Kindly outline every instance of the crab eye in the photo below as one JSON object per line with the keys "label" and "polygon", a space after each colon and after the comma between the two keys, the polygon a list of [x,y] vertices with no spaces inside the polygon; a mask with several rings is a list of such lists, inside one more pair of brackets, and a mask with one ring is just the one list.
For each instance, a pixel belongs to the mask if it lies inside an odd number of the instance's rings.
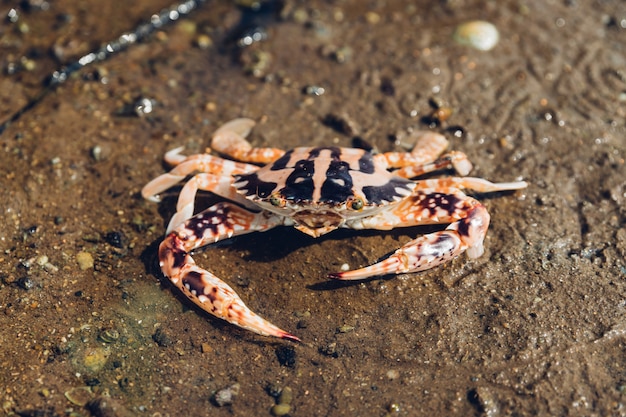
{"label": "crab eye", "polygon": [[270,196],[269,200],[272,205],[276,207],[284,207],[286,204],[285,198],[284,200],[279,193],[274,193]]}
{"label": "crab eye", "polygon": [[357,211],[361,210],[364,206],[364,202],[362,198],[358,197],[356,197],[348,203],[348,206],[352,209],[356,211]]}

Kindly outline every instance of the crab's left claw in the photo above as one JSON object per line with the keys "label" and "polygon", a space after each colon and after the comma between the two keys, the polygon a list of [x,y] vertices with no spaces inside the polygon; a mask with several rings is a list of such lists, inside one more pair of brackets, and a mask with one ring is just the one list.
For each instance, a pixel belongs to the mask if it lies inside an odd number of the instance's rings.
{"label": "crab's left claw", "polygon": [[470,258],[476,258],[482,255],[484,251],[483,243],[490,221],[490,217],[485,207],[477,200],[464,194],[460,189],[464,188],[484,192],[491,192],[522,189],[528,186],[527,182],[494,183],[478,178],[465,177],[457,178],[430,179],[419,181],[412,195],[403,200],[392,211],[380,213],[368,219],[349,224],[354,228],[366,228],[387,230],[401,226],[405,227],[430,224],[450,224],[445,230],[421,236],[407,243],[386,259],[373,265],[356,270],[329,274],[331,278],[346,280],[362,279],[367,277],[391,274],[408,273],[427,270],[446,262],[466,251]]}
{"label": "crab's left claw", "polygon": [[261,335],[277,337],[300,342],[299,338],[281,329],[258,315],[248,308],[239,296],[229,285],[213,274],[197,265],[190,255],[192,250],[227,237],[254,231],[263,231],[276,225],[271,218],[254,213],[230,203],[218,203],[181,224],[168,234],[159,247],[159,257],[161,269],[174,285],[182,291],[188,298],[205,311],[228,322]]}
{"label": "crab's left claw", "polygon": [[342,280],[353,280],[382,275],[408,273],[427,270],[446,262],[458,256],[467,249],[468,256],[475,258],[481,256],[484,251],[483,242],[490,220],[489,214],[483,205],[469,197],[465,202],[469,207],[464,210],[463,218],[451,224],[445,230],[421,236],[407,243],[385,260],[367,267],[355,270],[329,274],[329,277]]}

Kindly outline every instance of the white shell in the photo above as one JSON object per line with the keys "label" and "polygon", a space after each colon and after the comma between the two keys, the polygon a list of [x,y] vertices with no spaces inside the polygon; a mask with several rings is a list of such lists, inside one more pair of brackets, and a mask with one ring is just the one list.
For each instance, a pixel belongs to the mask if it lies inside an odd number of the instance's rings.
{"label": "white shell", "polygon": [[476,20],[478,21],[471,21],[458,25],[454,34],[454,40],[460,44],[469,46],[482,51],[487,51],[492,49],[499,42],[499,33],[496,27],[489,22]]}

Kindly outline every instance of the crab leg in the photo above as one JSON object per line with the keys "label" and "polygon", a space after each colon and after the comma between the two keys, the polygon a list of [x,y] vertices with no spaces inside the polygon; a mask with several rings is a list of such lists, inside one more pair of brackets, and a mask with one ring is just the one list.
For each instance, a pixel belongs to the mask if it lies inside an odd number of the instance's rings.
{"label": "crab leg", "polygon": [[248,135],[253,127],[256,123],[254,120],[246,118],[239,118],[228,122],[223,125],[213,134],[211,147],[218,152],[227,155],[236,160],[247,162],[265,164],[272,162],[284,155],[285,151],[277,148],[253,148],[251,144],[245,139]]}
{"label": "crab leg", "polygon": [[448,146],[449,142],[443,135],[429,131],[416,132],[417,140],[412,152],[388,152],[374,156],[376,158],[383,159],[389,168],[402,168],[394,172],[395,175],[405,178],[413,178],[427,173],[446,168],[453,168],[461,175],[466,175],[472,170],[472,164],[464,153],[456,151],[449,152],[439,157],[445,150]]}
{"label": "crab leg", "polygon": [[194,249],[216,242],[221,239],[256,231],[265,231],[283,223],[280,217],[265,213],[256,214],[230,203],[223,202],[217,204],[189,219],[168,234],[159,247],[159,257],[161,269],[174,285],[182,291],[188,298],[205,311],[228,322],[261,335],[270,336],[299,341],[300,339],[277,327],[251,311],[231,287],[213,274],[197,266],[189,253]]}
{"label": "crab leg", "polygon": [[432,162],[420,165],[415,165],[407,166],[393,172],[396,175],[405,178],[413,178],[432,172],[444,169],[454,168],[454,169],[458,174],[463,176],[468,175],[472,168],[472,164],[464,153],[456,151],[453,151],[445,154],[436,160]]}
{"label": "crab leg", "polygon": [[200,173],[191,178],[183,187],[179,195],[176,208],[176,212],[171,218],[166,231],[166,234],[170,233],[173,229],[193,216],[195,199],[198,189],[208,191],[237,203],[252,211],[258,211],[258,207],[253,205],[252,203],[236,191],[232,186],[232,179],[227,176],[216,175],[207,173]]}
{"label": "crab leg", "polygon": [[452,189],[467,189],[483,193],[519,190],[527,187],[528,183],[524,181],[520,181],[503,183],[493,183],[482,178],[470,177],[465,177],[461,178],[457,177],[450,177],[446,178],[441,178],[422,180],[416,181],[416,186],[415,190],[426,189],[435,189],[439,190]]}
{"label": "crab leg", "polygon": [[194,173],[199,172],[209,173],[226,177],[230,177],[232,175],[248,173],[259,168],[256,166],[244,163],[227,160],[207,154],[201,154],[182,158],[179,154],[183,148],[177,148],[168,152],[165,158],[168,162],[177,165],[169,172],[161,175],[154,179],[144,186],[141,193],[143,197],[151,201],[160,202],[158,194],[166,190],[179,183],[188,176]]}
{"label": "crab leg", "polygon": [[361,279],[373,276],[415,272],[429,269],[451,260],[466,250],[470,258],[477,258],[484,253],[483,242],[489,225],[490,217],[484,206],[476,200],[464,194],[458,188],[469,188],[484,192],[524,188],[527,184],[523,182],[494,184],[482,179],[472,178],[446,178],[420,181],[412,196],[402,201],[393,209],[369,218],[353,220],[346,226],[357,229],[372,229],[387,230],[397,227],[405,227],[430,224],[450,224],[445,230],[421,236],[407,243],[385,260],[367,267],[351,271],[329,274],[331,278],[346,280]]}

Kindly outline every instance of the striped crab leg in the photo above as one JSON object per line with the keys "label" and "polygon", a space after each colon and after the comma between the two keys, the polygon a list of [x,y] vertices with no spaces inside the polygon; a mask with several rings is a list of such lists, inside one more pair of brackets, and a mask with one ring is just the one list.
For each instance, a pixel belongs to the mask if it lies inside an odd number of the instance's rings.
{"label": "striped crab leg", "polygon": [[195,203],[195,198],[198,190],[208,191],[234,202],[252,211],[258,211],[258,207],[253,204],[247,199],[237,192],[232,186],[232,178],[228,176],[217,175],[206,173],[200,173],[191,178],[182,188],[177,201],[176,212],[171,218],[165,233],[168,234],[175,228],[193,216]]}
{"label": "striped crab leg", "polygon": [[223,202],[215,205],[187,220],[169,233],[159,247],[159,258],[161,269],[171,282],[193,302],[205,311],[230,323],[264,336],[272,336],[295,341],[301,341],[297,337],[283,330],[264,319],[249,309],[234,290],[230,286],[213,274],[197,265],[189,253],[195,249],[216,242],[221,239],[256,231],[265,231],[283,223],[281,218],[264,212],[254,213],[230,203]]}
{"label": "striped crab leg", "polygon": [[427,173],[443,169],[453,168],[462,176],[468,175],[472,168],[472,164],[464,153],[456,151],[452,151],[445,154],[441,155],[448,146],[449,142],[444,136],[438,133],[429,131],[414,132],[417,138],[412,152],[388,152],[376,155],[375,158],[383,160],[389,168],[401,168],[393,172],[394,174],[403,178],[414,178]]}
{"label": "striped crab leg", "polygon": [[233,175],[248,173],[259,168],[253,165],[229,160],[207,154],[200,154],[189,156],[183,156],[179,153],[184,149],[180,147],[167,152],[164,159],[170,164],[176,166],[169,172],[161,175],[154,179],[144,186],[141,193],[143,198],[156,202],[160,202],[159,194],[168,189],[181,182],[190,175],[198,172],[203,173],[208,173],[221,176],[228,178]]}
{"label": "striped crab leg", "polygon": [[348,226],[357,229],[370,229],[389,230],[396,227],[404,227],[433,224],[451,224],[444,230],[421,236],[405,244],[386,259],[370,266],[355,270],[330,274],[329,277],[344,280],[356,280],[374,276],[415,272],[430,269],[448,261],[467,251],[469,258],[476,258],[482,255],[484,251],[483,243],[490,221],[490,217],[485,207],[477,200],[464,194],[459,188],[469,188],[484,192],[520,189],[528,185],[524,182],[494,184],[482,179],[474,178],[445,178],[419,181],[412,195],[401,202],[393,209],[369,218],[353,220]]}
{"label": "striped crab leg", "polygon": [[262,164],[270,163],[284,155],[285,151],[277,148],[258,148],[254,147],[245,139],[249,134],[256,123],[254,120],[246,118],[237,118],[226,123],[216,130],[212,137],[211,148],[220,153],[239,161]]}
{"label": "striped crab leg", "polygon": [[283,150],[275,148],[254,148],[246,139],[255,123],[253,119],[239,118],[226,123],[216,130],[212,136],[212,148],[220,153],[242,162],[238,162],[205,153],[188,156],[180,155],[185,147],[178,147],[167,152],[164,159],[169,164],[175,166],[170,172],[163,174],[149,182],[142,190],[142,196],[146,199],[156,202],[160,201],[158,194],[181,182],[188,176],[198,172],[217,175],[229,178],[233,175],[245,174],[257,170],[258,166],[246,162],[265,164],[274,161],[284,154]]}
{"label": "striped crab leg", "polygon": [[219,157],[207,154],[200,154],[188,156],[179,155],[184,148],[180,147],[167,152],[165,156],[166,162],[175,166],[171,171],[157,177],[144,186],[141,193],[144,198],[156,202],[160,201],[159,194],[184,180],[191,175],[195,173],[184,185],[179,195],[175,213],[170,220],[166,231],[167,235],[177,226],[193,216],[195,199],[198,190],[208,191],[237,203],[252,210],[257,208],[245,198],[236,192],[232,185],[232,176],[251,172],[259,168],[255,165],[223,159]]}

